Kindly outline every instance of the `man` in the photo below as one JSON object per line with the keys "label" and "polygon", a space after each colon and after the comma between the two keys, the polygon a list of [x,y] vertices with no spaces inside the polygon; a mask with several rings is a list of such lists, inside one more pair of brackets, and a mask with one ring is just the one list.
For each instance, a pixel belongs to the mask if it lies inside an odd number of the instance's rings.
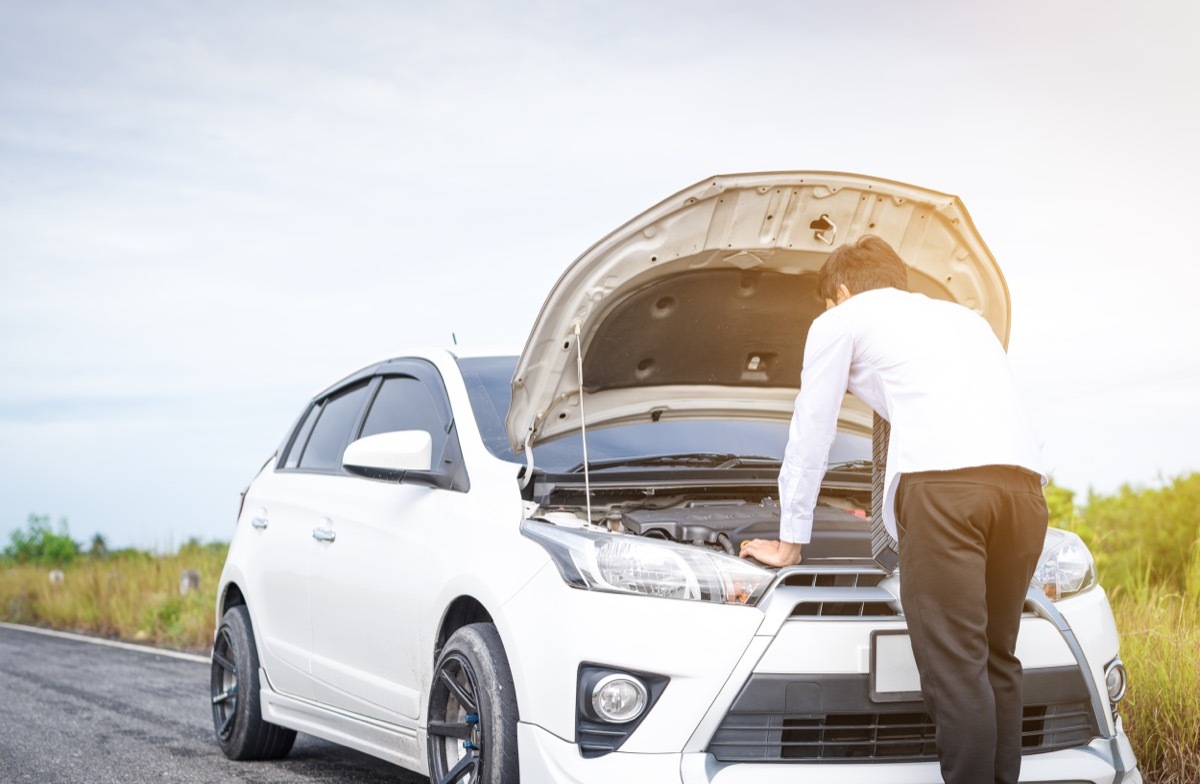
{"label": "man", "polygon": [[813,514],[845,391],[849,390],[891,423],[883,520],[900,545],[900,595],[926,706],[935,723],[939,759],[946,784],[1016,784],[1021,767],[1022,668],[1014,653],[1024,599],[1044,541],[1048,511],[1041,491],[1040,450],[1014,384],[1004,350],[985,320],[967,308],[907,291],[907,267],[891,247],[879,237],[867,236],[835,250],[820,270],[817,293],[826,300],[826,312],[813,321],[806,343],[801,382],[780,478],[781,540],[751,540],[741,553],[774,567],[800,563],[802,546],[810,540]]}

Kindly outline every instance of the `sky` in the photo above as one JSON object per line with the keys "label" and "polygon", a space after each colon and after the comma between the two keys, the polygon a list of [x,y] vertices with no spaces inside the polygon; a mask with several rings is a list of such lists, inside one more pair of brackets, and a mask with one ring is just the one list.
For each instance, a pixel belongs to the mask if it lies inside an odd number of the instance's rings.
{"label": "sky", "polygon": [[0,544],[33,513],[68,519],[73,538],[169,552],[190,538],[227,541],[232,534],[240,492],[278,444],[311,395],[358,368],[416,345],[495,345],[518,351],[547,292],[567,264],[603,235],[674,192],[716,173],[784,169],[849,171],[907,182],[960,196],[1006,275],[1013,303],[1010,356],[1056,482],[1080,494],[1150,486],[1200,468],[1200,256],[1191,237],[1198,205],[1200,114],[1200,5],[1182,2],[709,2],[392,2],[0,0],[0,458]]}

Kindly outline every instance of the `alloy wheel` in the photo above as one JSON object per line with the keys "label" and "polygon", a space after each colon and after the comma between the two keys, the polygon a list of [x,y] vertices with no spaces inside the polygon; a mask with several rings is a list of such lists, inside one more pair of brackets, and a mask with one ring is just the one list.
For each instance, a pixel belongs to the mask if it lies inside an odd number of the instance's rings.
{"label": "alloy wheel", "polygon": [[429,722],[428,731],[436,751],[431,760],[431,784],[472,784],[479,780],[483,754],[486,748],[486,730],[480,720],[477,678],[469,662],[460,653],[445,657],[436,673],[433,693],[434,705],[445,705],[444,710],[437,710],[438,719]]}
{"label": "alloy wheel", "polygon": [[235,663],[235,650],[228,628],[221,627],[212,652],[212,673],[211,686],[214,721],[220,739],[227,740],[233,731],[237,714],[238,692],[238,672]]}

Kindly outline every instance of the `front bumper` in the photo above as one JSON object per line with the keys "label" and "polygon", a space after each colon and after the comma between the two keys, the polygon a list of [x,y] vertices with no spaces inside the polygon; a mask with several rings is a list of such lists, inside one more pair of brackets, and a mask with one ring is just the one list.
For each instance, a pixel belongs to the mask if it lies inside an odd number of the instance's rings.
{"label": "front bumper", "polygon": [[[891,784],[941,784],[942,779],[937,762],[913,763],[813,765],[807,764],[720,764],[708,753],[666,753],[652,754],[617,752],[595,759],[581,758],[575,745],[533,725],[521,723],[518,734],[522,781],[535,783],[576,784],[596,784],[600,782],[622,782],[654,784],[793,784],[799,780],[810,784],[874,784],[885,781]],[[1023,760],[1021,780],[1027,782],[1074,784],[1142,784],[1142,777],[1134,768],[1134,755],[1122,731],[1118,748],[1121,758],[1114,761],[1109,743],[1098,739],[1080,748],[1027,756]],[[1114,772],[1119,765],[1132,771],[1117,780]]]}
{"label": "front bumper", "polygon": [[[729,717],[744,705],[749,684],[776,684],[779,691],[805,692],[837,682],[863,684],[871,678],[873,634],[905,631],[903,617],[886,613],[890,591],[872,582],[845,584],[851,571],[825,572],[808,583],[778,585],[757,609],[596,593],[567,588],[552,570],[536,577],[508,607],[513,640],[534,639],[553,628],[555,645],[510,653],[521,709],[521,764],[528,781],[734,782],[807,781],[940,781],[930,743],[902,759],[873,752],[830,759],[795,759],[782,735],[786,722],[829,712],[839,721],[849,714],[889,710],[875,705],[873,696],[850,697],[834,708],[783,699],[760,727],[760,759],[733,756],[717,742],[728,737]],[[1016,651],[1035,682],[1070,670],[1073,711],[1086,717],[1084,729],[1037,743],[1025,753],[1022,781],[1140,782],[1135,759],[1103,688],[1103,667],[1117,655],[1117,631],[1103,590],[1095,589],[1050,606],[1032,593]],[[618,751],[591,758],[582,758],[576,738],[575,701],[577,665],[584,661],[664,675],[671,680],[660,700]],[[831,608],[855,607],[861,615],[825,616]]]}

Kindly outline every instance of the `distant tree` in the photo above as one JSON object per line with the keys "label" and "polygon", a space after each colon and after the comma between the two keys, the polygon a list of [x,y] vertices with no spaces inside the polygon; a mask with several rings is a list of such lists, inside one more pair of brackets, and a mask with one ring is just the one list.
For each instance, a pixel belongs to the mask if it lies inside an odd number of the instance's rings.
{"label": "distant tree", "polygon": [[207,554],[220,553],[227,549],[227,543],[215,541],[206,543],[202,542],[199,538],[193,536],[187,540],[179,547],[178,554],[182,556],[195,557],[199,558]]}
{"label": "distant tree", "polygon": [[99,559],[105,558],[109,555],[106,541],[102,534],[97,533],[92,537],[89,554],[92,558]]}
{"label": "distant tree", "polygon": [[69,537],[67,518],[60,518],[57,533],[51,528],[49,515],[38,515],[30,512],[25,530],[17,529],[10,534],[10,545],[4,549],[4,555],[20,563],[27,563],[31,562],[59,566],[71,564],[79,553],[79,545]]}

